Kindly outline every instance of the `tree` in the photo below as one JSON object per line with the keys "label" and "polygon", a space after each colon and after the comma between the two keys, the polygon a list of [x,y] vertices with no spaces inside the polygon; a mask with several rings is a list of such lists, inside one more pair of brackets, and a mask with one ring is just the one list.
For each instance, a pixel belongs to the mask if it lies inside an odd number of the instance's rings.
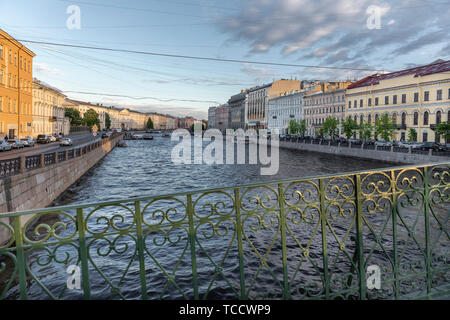
{"label": "tree", "polygon": [[417,141],[417,132],[414,128],[410,128],[409,130],[408,137],[408,142],[413,142]]}
{"label": "tree", "polygon": [[338,134],[338,124],[339,124],[338,120],[332,117],[327,117],[324,122],[323,125],[323,133],[330,138],[332,138]]}
{"label": "tree", "polygon": [[146,124],[146,128],[149,129],[154,129],[154,125],[152,120],[149,116],[147,123]]}
{"label": "tree", "polygon": [[450,122],[448,121],[446,122],[442,122],[437,125],[435,129],[435,134],[441,136],[443,136],[444,140],[446,141],[450,139]]}
{"label": "tree", "polygon": [[110,129],[111,125],[111,121],[110,117],[108,113],[105,113],[105,125],[106,129]]}
{"label": "tree", "polygon": [[300,127],[299,123],[294,120],[290,120],[289,123],[288,128],[288,132],[291,134],[297,134],[300,128]]}
{"label": "tree", "polygon": [[368,122],[362,122],[364,123],[360,125],[358,129],[360,133],[362,139],[365,140],[370,139],[372,135],[372,125]]}
{"label": "tree", "polygon": [[95,124],[99,127],[100,127],[100,122],[98,113],[94,110],[93,109],[89,109],[84,115],[83,120],[83,122],[86,126],[91,127]]}
{"label": "tree", "polygon": [[78,126],[82,125],[83,121],[79,111],[73,108],[66,108],[65,111],[65,117],[68,117],[70,120],[72,126]]}
{"label": "tree", "polygon": [[392,138],[394,130],[396,130],[395,125],[393,121],[387,114],[384,114],[376,120],[375,127],[377,132],[381,137],[383,140],[388,141]]}
{"label": "tree", "polygon": [[350,117],[347,117],[342,124],[342,128],[345,135],[349,140],[353,135],[353,131],[357,129],[358,128],[357,123],[355,120]]}
{"label": "tree", "polygon": [[304,137],[307,130],[306,121],[305,119],[302,119],[299,124],[299,129],[298,133],[300,133],[302,137]]}

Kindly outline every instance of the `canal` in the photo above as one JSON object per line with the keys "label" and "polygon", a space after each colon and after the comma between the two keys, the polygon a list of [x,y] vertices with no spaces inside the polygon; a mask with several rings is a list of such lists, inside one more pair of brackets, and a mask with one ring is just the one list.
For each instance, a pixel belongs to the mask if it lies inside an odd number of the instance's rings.
{"label": "canal", "polygon": [[[279,172],[274,176],[260,176],[260,165],[182,165],[171,163],[171,152],[176,143],[167,138],[156,136],[154,140],[128,140],[126,148],[116,148],[54,202],[51,206],[109,201],[191,191],[196,189],[215,188],[285,179],[301,178],[367,169],[390,167],[390,163],[284,149],[279,150]],[[149,299],[176,299],[193,298],[192,285],[192,273],[186,234],[181,228],[171,228],[157,231],[154,238],[151,233],[146,240],[146,280]],[[94,299],[140,298],[139,263],[136,253],[136,239],[125,234],[114,237],[93,239],[89,245],[91,294]],[[196,231],[202,246],[198,253],[198,278],[201,297],[209,299],[235,299],[237,295],[235,288],[239,286],[239,267],[236,247],[229,245],[235,241],[232,224],[226,221],[209,231],[206,223]],[[249,280],[249,298],[281,298],[279,279],[275,279],[271,272],[280,273],[281,246],[273,241],[279,236],[276,230],[261,227],[260,222],[251,222],[245,227],[249,235],[244,242],[245,258],[247,267],[245,273]],[[30,269],[37,278],[29,280],[28,299],[48,299],[48,290],[56,297],[67,299],[82,299],[83,291],[66,289],[67,265],[79,263],[76,246],[66,244],[40,250],[35,248],[28,255]],[[308,261],[289,270],[296,282],[317,285],[321,282],[322,270],[320,254],[321,242],[316,230],[318,215],[307,213],[305,209],[304,214],[309,216],[311,224],[294,223],[291,230],[295,236],[286,244],[291,259],[304,259],[300,246],[309,246]],[[348,286],[339,284],[343,291],[357,285],[351,263],[352,255],[355,251],[351,219],[334,224],[334,234],[341,238],[347,247],[341,252],[338,245],[334,249],[330,244],[329,257],[335,257],[340,282],[348,282]],[[92,225],[87,228],[91,234],[101,234],[106,222],[109,228],[114,219],[118,230],[128,224],[126,210],[104,208],[90,214]],[[295,290],[301,296],[313,296],[321,289],[299,285]],[[251,253],[267,250],[266,263],[272,267],[262,271],[258,257]],[[153,222],[158,220],[158,214],[167,209],[162,202],[152,214],[145,214]],[[383,253],[380,248],[371,253],[381,266],[390,264],[382,260]],[[58,219],[74,226],[74,211]],[[392,234],[386,233],[381,235],[384,246],[392,246]],[[7,298],[17,299],[18,288],[17,284],[8,291]],[[61,238],[72,229],[58,226]],[[221,194],[207,200],[221,204]],[[341,298],[351,298],[356,295],[352,290]],[[221,210],[225,211],[231,207],[224,201]],[[36,234],[35,229],[29,228],[30,239]],[[404,254],[409,257],[410,248],[405,247]],[[198,215],[208,206],[199,206]],[[268,219],[268,225],[274,221],[264,215],[263,220]],[[179,213],[174,206],[174,221]],[[51,219],[42,223],[55,224]],[[385,217],[377,222],[382,226]],[[108,217],[109,221],[102,218],[102,214]],[[330,220],[330,228],[334,222]],[[346,192],[343,186],[342,193]]]}

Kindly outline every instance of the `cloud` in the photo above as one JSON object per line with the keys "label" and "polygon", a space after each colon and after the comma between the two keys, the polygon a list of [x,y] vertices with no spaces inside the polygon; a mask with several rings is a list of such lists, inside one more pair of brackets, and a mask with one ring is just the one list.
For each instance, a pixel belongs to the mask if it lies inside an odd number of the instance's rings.
{"label": "cloud", "polygon": [[[302,61],[311,59],[325,65],[340,65],[355,60],[378,61],[378,68],[384,64],[385,59],[395,59],[397,55],[404,55],[433,44],[449,45],[450,6],[444,3],[426,2],[414,0],[294,0],[250,0],[238,13],[219,20],[218,25],[222,32],[229,35],[229,40],[244,42],[249,46],[248,54],[252,55],[277,50],[284,56],[295,56]],[[376,6],[380,8],[381,29],[368,29],[367,24],[369,17],[366,11],[371,6]]]}
{"label": "cloud", "polygon": [[34,72],[35,72],[41,75],[63,75],[63,72],[60,70],[56,68],[52,67],[45,63],[33,62]]}

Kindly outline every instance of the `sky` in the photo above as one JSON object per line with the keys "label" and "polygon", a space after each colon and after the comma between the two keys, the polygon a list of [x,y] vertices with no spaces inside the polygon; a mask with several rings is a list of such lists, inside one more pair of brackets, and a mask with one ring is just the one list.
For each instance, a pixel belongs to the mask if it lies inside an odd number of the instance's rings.
{"label": "sky", "polygon": [[[191,115],[198,119],[207,119],[207,108],[223,103],[243,89],[271,82],[276,79],[323,80],[355,80],[374,73],[394,71],[430,63],[438,59],[449,60],[450,53],[450,2],[446,0],[391,0],[387,1],[367,0],[230,0],[226,1],[206,0],[79,0],[0,0],[0,28],[19,40],[35,53],[33,76],[61,90],[70,98],[110,106],[125,107],[144,112],[158,112],[181,116]],[[87,49],[28,42],[24,40],[117,49],[163,54],[239,60],[249,62],[226,62]],[[71,6],[79,7],[79,28],[67,28],[75,22]],[[263,62],[289,64],[298,66],[282,66],[250,63]]]}

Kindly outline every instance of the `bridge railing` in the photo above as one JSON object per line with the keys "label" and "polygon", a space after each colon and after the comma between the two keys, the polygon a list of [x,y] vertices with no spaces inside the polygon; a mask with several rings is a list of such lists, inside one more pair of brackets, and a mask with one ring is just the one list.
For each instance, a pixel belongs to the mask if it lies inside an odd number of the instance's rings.
{"label": "bridge railing", "polygon": [[73,205],[0,215],[0,232],[9,234],[8,241],[0,247],[0,298],[17,299],[241,299],[393,299],[432,298],[450,294],[449,269],[450,162],[418,166],[399,167],[213,189],[166,195]]}

